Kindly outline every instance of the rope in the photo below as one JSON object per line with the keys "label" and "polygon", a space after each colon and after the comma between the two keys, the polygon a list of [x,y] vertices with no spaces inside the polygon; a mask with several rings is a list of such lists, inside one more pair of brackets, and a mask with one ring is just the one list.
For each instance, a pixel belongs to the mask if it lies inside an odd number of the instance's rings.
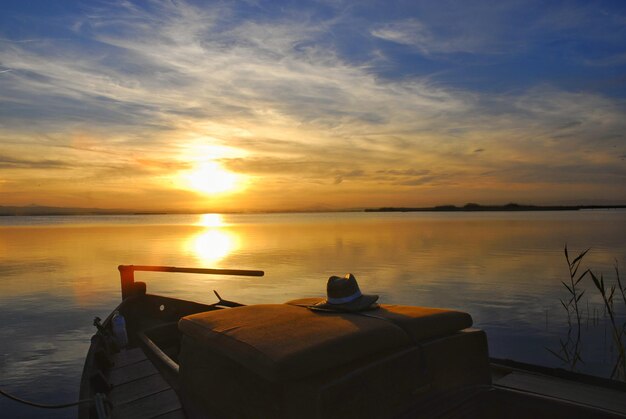
{"label": "rope", "polygon": [[91,403],[95,400],[91,399],[85,399],[79,400],[75,402],[63,404],[42,404],[29,401],[19,398],[8,393],[0,389],[0,394],[8,398],[21,403],[35,407],[49,409],[57,409],[70,407],[85,403]]}

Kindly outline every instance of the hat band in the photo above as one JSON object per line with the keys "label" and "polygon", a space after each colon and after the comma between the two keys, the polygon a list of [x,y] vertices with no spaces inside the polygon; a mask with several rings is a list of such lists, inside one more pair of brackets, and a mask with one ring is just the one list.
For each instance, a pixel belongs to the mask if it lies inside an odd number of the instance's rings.
{"label": "hat band", "polygon": [[356,290],[358,291],[347,297],[336,298],[328,297],[327,299],[328,303],[333,304],[341,304],[348,303],[362,296],[362,294],[360,290]]}

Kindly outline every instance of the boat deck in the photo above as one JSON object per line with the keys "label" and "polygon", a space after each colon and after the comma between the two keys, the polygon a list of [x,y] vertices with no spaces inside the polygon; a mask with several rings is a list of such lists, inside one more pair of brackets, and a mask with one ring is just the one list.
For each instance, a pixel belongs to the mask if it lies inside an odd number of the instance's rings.
{"label": "boat deck", "polygon": [[499,387],[550,397],[571,402],[582,405],[600,407],[611,412],[615,412],[626,415],[626,398],[623,391],[608,388],[586,383],[577,382],[530,372],[513,370],[515,371],[493,380],[494,384]]}
{"label": "boat deck", "polygon": [[[112,355],[114,365],[107,373],[108,381],[112,388],[108,398],[113,406],[111,418],[138,418],[181,419],[186,417],[176,393],[146,356],[141,348],[133,348]],[[495,387],[549,397],[574,403],[577,405],[601,407],[608,414],[626,415],[626,400],[623,391],[564,379],[526,371],[514,370],[507,373],[498,372],[493,376]],[[473,417],[469,404],[463,404],[463,417]],[[456,417],[452,411],[442,417]],[[417,417],[423,417],[425,410],[420,411]],[[413,417],[412,412],[407,412],[408,416],[402,418]]]}
{"label": "boat deck", "polygon": [[112,356],[113,366],[109,372],[108,381],[112,388],[108,398],[113,405],[112,418],[129,418],[148,419],[152,418],[167,419],[185,418],[181,404],[176,393],[162,377],[158,371],[140,348],[135,348],[122,351]]}

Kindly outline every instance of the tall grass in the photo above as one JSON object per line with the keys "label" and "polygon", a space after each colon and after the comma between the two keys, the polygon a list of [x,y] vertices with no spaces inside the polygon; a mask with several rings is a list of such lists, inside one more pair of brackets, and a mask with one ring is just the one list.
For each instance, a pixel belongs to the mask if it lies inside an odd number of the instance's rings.
{"label": "tall grass", "polygon": [[590,274],[594,284],[600,293],[610,320],[610,325],[612,334],[613,342],[617,351],[617,359],[615,364],[611,373],[611,378],[626,381],[626,351],[624,339],[626,335],[626,321],[620,325],[618,323],[615,302],[616,289],[618,289],[625,307],[626,307],[626,289],[622,286],[618,267],[616,261],[615,268],[617,283],[607,286],[604,282],[604,278],[601,273],[599,278],[590,270]]}
{"label": "tall grass", "polygon": [[[626,310],[626,288],[621,281],[617,259],[615,262],[614,269],[616,277],[616,282],[609,285],[605,284],[603,273],[599,277],[589,268],[579,274],[579,269],[588,249],[571,259],[566,245],[564,251],[568,267],[569,278],[567,282],[561,281],[568,293],[568,297],[560,300],[561,304],[566,312],[568,329],[565,339],[559,339],[559,350],[546,349],[560,360],[572,370],[577,370],[579,363],[584,363],[581,353],[583,306],[581,300],[585,292],[581,283],[585,277],[590,277],[595,288],[601,296],[611,333],[613,345],[616,350],[617,358],[609,378],[626,381],[626,319],[620,325],[620,312],[619,304],[622,310]],[[587,300],[587,310],[589,310],[588,298]]]}
{"label": "tall grass", "polygon": [[[569,366],[571,370],[575,370],[578,363],[583,361],[581,354],[581,327],[582,311],[579,303],[585,292],[579,286],[580,282],[590,272],[588,269],[583,272],[577,277],[581,262],[589,250],[588,249],[581,253],[572,260],[570,258],[567,246],[565,246],[564,251],[568,267],[569,275],[568,283],[561,281],[569,294],[569,298],[559,300],[565,310],[567,317],[568,331],[565,339],[559,339],[560,347],[558,351],[554,351],[548,347],[547,349],[564,363]],[[575,325],[573,322],[574,317]]]}

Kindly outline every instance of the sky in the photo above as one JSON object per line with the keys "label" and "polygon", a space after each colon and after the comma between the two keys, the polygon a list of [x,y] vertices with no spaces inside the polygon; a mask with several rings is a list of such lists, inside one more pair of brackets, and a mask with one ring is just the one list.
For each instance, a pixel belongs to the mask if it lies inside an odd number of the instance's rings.
{"label": "sky", "polygon": [[626,204],[626,3],[622,1],[336,1],[45,1],[4,1],[0,18],[0,205],[31,205],[171,211],[262,211],[350,209],[389,206],[427,206],[475,202],[485,204]]}

